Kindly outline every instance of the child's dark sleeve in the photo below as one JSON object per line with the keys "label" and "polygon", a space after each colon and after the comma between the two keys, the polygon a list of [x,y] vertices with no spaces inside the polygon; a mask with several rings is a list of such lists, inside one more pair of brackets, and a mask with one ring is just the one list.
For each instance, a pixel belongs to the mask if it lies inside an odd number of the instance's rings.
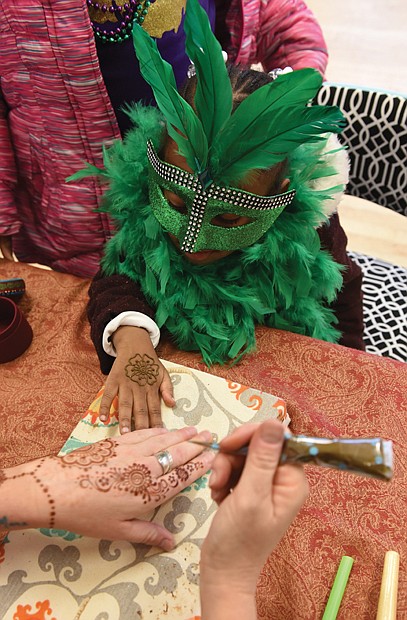
{"label": "child's dark sleeve", "polygon": [[322,248],[328,250],[336,262],[346,266],[346,270],[343,271],[343,286],[337,297],[336,301],[331,305],[339,321],[337,328],[343,333],[339,343],[345,346],[361,350],[365,349],[363,341],[363,321],[362,284],[362,273],[360,268],[348,255],[346,250],[347,238],[339,220],[338,214],[336,213],[330,217],[329,221],[318,229]]}
{"label": "child's dark sleeve", "polygon": [[90,323],[92,340],[99,358],[101,370],[105,375],[109,373],[115,358],[107,354],[102,347],[102,338],[105,327],[108,323],[122,312],[131,311],[140,312],[154,319],[154,312],[148,304],[138,285],[128,277],[122,275],[104,276],[100,270],[94,278],[89,289],[89,300],[87,308],[87,315]]}

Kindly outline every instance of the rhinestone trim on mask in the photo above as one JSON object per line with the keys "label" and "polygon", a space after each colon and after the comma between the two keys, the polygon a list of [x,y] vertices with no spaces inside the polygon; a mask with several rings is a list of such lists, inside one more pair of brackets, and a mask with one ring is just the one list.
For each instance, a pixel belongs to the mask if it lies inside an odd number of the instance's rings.
{"label": "rhinestone trim on mask", "polygon": [[[295,195],[296,191],[292,190],[280,195],[272,196],[260,196],[232,188],[222,187],[213,184],[206,190],[201,190],[209,197],[241,207],[258,210],[268,210],[290,205]],[[147,152],[148,158],[154,170],[163,180],[172,182],[181,187],[185,187],[194,191],[201,187],[198,177],[194,175],[162,161],[158,156],[151,141],[147,141]]]}

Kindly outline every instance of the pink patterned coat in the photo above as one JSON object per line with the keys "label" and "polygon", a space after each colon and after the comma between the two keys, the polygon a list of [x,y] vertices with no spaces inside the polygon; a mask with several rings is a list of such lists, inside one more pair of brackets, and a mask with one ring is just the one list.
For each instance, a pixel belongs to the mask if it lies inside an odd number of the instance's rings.
{"label": "pink patterned coat", "polygon": [[[81,168],[86,161],[101,166],[102,145],[110,143],[120,135],[115,115],[101,75],[94,39],[85,0],[0,0],[0,235],[13,235],[13,248],[20,260],[46,264],[57,270],[87,277],[93,276],[97,270],[104,243],[114,231],[106,215],[95,212],[103,190],[97,180],[92,179],[66,184],[66,177]],[[231,59],[246,64],[261,62],[267,70],[290,65],[294,68],[312,66],[324,72],[327,60],[326,46],[319,27],[312,14],[301,0],[233,0],[229,3],[217,0],[219,21],[223,19],[230,36],[228,50]]]}

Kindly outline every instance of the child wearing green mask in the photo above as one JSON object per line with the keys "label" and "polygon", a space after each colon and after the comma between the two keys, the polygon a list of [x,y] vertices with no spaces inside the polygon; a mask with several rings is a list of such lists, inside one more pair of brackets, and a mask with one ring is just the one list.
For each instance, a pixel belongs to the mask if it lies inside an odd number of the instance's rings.
{"label": "child wearing green mask", "polygon": [[117,222],[118,232],[107,245],[100,273],[91,285],[88,311],[93,339],[105,373],[110,371],[100,409],[101,420],[106,419],[113,397],[119,395],[120,432],[129,431],[133,416],[136,428],[161,425],[160,398],[169,406],[174,405],[170,378],[154,352],[163,328],[181,349],[199,351],[208,366],[215,363],[237,363],[242,356],[255,350],[255,326],[261,324],[363,349],[362,335],[361,272],[346,256],[346,239],[335,211],[346,182],[347,159],[335,136],[344,124],[339,109],[308,105],[321,84],[320,74],[308,68],[272,78],[260,72],[225,67],[220,47],[212,35],[206,16],[195,0],[188,0],[185,23],[188,53],[196,69],[180,95],[176,90],[171,68],[160,57],[151,39],[140,29],[135,29],[134,42],[143,75],[153,89],[159,110],[138,106],[128,112],[135,126],[122,143],[118,142],[106,153],[104,175],[110,183],[105,198],[105,208]]}

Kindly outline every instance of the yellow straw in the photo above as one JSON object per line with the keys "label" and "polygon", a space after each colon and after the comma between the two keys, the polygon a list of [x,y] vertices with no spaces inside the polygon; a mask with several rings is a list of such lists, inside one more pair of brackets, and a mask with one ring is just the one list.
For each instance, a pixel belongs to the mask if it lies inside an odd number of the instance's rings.
{"label": "yellow straw", "polygon": [[396,620],[398,584],[399,562],[400,558],[398,553],[395,551],[388,551],[385,556],[378,608],[376,620]]}

